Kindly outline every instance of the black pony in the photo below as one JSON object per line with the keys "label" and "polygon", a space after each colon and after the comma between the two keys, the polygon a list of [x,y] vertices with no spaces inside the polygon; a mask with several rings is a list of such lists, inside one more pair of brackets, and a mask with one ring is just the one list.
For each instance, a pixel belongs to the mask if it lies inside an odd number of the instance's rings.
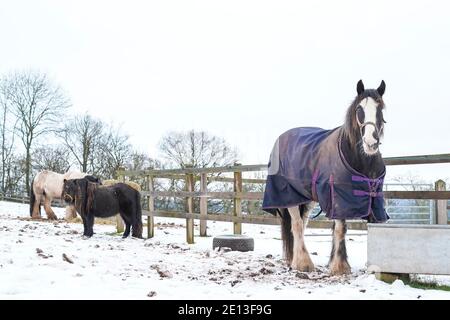
{"label": "black pony", "polygon": [[126,227],[122,237],[125,238],[129,236],[131,229],[133,237],[142,238],[142,215],[140,199],[140,193],[126,184],[120,183],[110,186],[102,186],[97,183],[90,182],[87,178],[78,179],[64,180],[63,197],[66,202],[73,205],[82,218],[84,226],[84,236],[91,237],[93,234],[94,217],[104,218],[113,216],[119,213],[125,223]]}
{"label": "black pony", "polygon": [[382,188],[385,174],[385,167],[379,148],[385,122],[383,118],[384,103],[382,97],[385,91],[385,84],[383,80],[377,89],[365,89],[361,79],[357,84],[357,95],[346,112],[345,124],[330,131],[315,127],[306,127],[294,128],[284,133],[277,139],[271,154],[263,203],[263,209],[268,212],[279,215],[281,219],[284,256],[292,268],[301,271],[313,271],[314,265],[305,246],[303,235],[308,221],[309,214],[317,202],[329,219],[333,219],[333,241],[329,264],[331,274],[345,274],[351,271],[348,263],[345,243],[346,219],[365,219],[371,222],[384,222],[389,218],[384,208]]}

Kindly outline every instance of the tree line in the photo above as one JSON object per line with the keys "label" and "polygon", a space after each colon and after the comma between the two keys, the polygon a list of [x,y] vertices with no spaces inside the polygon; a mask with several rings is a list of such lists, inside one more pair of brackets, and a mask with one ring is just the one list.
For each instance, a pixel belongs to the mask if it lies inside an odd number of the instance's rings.
{"label": "tree line", "polygon": [[[200,131],[169,131],[162,136],[158,145],[159,158],[138,150],[131,144],[129,137],[118,125],[110,124],[87,113],[74,115],[70,99],[67,94],[44,73],[33,71],[17,71],[0,76],[0,149],[1,153],[0,196],[29,196],[32,178],[40,171],[47,170],[63,173],[73,169],[96,175],[102,179],[116,179],[116,173],[119,168],[132,170],[183,168],[190,166],[196,168],[228,166],[236,163],[239,159],[239,152],[223,138]],[[185,189],[184,181],[173,179],[157,179],[154,190],[167,191],[179,191]],[[158,198],[154,203],[159,210],[184,210],[184,200],[177,198]],[[208,200],[208,211],[216,213],[230,211],[232,207],[232,200]],[[208,189],[212,191],[232,191],[232,183],[213,182],[208,184]],[[261,212],[255,201],[243,201],[243,210],[252,213]],[[262,191],[262,185],[246,185],[244,191]],[[145,178],[135,176],[134,181],[138,183],[145,189]],[[194,204],[198,210],[199,202],[197,198]]]}
{"label": "tree line", "polygon": [[198,167],[221,166],[231,165],[238,160],[238,154],[235,148],[231,147],[224,139],[204,132],[189,131],[183,132],[168,132],[162,136],[158,148],[161,155],[159,160],[147,153],[138,151],[130,142],[129,136],[121,130],[120,126],[109,124],[88,114],[73,114],[71,102],[67,94],[44,73],[36,71],[17,71],[0,76],[0,141],[1,157],[0,190],[3,195],[18,195],[29,194],[32,179],[37,172],[45,169],[61,173],[71,170],[78,170],[96,175],[103,179],[116,179],[116,171],[121,167],[132,170],[139,170],[153,168],[170,168],[191,166]]}

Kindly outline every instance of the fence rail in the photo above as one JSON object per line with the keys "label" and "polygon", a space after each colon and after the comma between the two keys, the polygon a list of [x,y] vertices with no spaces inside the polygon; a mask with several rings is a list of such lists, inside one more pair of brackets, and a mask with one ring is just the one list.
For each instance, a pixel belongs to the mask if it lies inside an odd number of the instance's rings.
{"label": "fence rail", "polygon": [[[163,197],[180,197],[178,198],[191,197],[201,198],[203,197],[211,199],[219,199],[223,200],[230,199],[255,200],[262,200],[264,193],[262,192],[211,192],[177,191],[155,191],[151,192],[143,191],[140,193],[144,196]],[[450,191],[384,191],[383,196],[388,199],[426,199],[443,200],[450,199]]]}
{"label": "fence rail", "polygon": [[[240,165],[220,167],[202,168],[190,168],[188,167],[179,169],[157,170],[118,170],[117,173],[120,176],[146,176],[150,175],[157,176],[160,178],[174,178],[178,174],[180,179],[183,179],[185,174],[215,173],[236,172],[240,172],[263,171],[267,170],[267,164],[259,164],[255,165]],[[450,163],[450,154],[438,154],[434,155],[421,155],[415,156],[393,157],[389,157],[383,158],[386,165],[403,165],[426,164],[446,163]]]}
{"label": "fence rail", "polygon": [[[22,196],[12,195],[10,196],[0,195],[0,201],[6,201],[20,203],[25,204],[29,204],[30,202],[30,198],[26,196]],[[53,202],[52,200],[51,206],[58,207],[63,207],[66,205],[61,202],[63,201],[55,200]]]}
{"label": "fence rail", "polygon": [[[259,224],[270,225],[280,225],[280,219],[276,217],[264,215],[248,215],[236,216],[224,214],[220,214],[208,213],[206,217],[198,213],[192,213],[176,211],[165,211],[161,210],[153,211],[152,212],[143,209],[142,214],[145,216],[150,216],[176,218],[197,219],[201,221],[217,221],[239,223]],[[313,228],[331,228],[333,221],[327,220],[320,220],[315,221],[310,221],[308,226],[309,228],[311,223]],[[367,230],[366,222],[361,220],[353,220],[348,225],[348,229],[359,230]]]}

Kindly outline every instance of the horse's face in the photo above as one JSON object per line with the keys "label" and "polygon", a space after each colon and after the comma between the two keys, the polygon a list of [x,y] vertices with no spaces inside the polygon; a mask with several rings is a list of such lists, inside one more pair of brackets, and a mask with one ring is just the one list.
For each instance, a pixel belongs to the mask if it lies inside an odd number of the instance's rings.
{"label": "horse's face", "polygon": [[355,109],[355,119],[361,135],[361,142],[363,151],[366,155],[371,156],[377,154],[379,151],[380,139],[382,138],[384,126],[383,110],[384,104],[382,99],[385,89],[385,83],[382,81],[377,91],[379,97],[375,98],[364,95],[364,86],[361,80],[358,83],[357,88],[358,96],[361,97]]}
{"label": "horse's face", "polygon": [[64,183],[63,188],[62,197],[66,203],[73,204],[78,195],[80,191],[80,187],[77,183],[77,179],[72,179],[68,180],[64,179]]}

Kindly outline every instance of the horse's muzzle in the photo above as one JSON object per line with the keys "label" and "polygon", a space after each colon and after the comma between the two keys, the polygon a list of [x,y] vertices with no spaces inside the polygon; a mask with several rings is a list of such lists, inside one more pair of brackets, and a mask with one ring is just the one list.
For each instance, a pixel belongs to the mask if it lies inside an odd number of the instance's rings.
{"label": "horse's muzzle", "polygon": [[68,194],[64,194],[63,199],[64,197],[64,201],[68,203],[71,203],[75,200]]}

